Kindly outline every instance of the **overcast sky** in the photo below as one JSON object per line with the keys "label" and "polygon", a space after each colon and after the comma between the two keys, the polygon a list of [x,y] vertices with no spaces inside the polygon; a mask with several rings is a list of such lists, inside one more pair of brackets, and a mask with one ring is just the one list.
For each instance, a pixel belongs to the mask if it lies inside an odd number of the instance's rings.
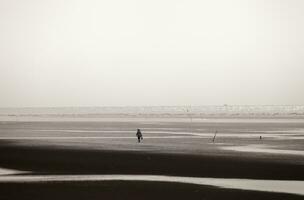
{"label": "overcast sky", "polygon": [[304,104],[304,0],[155,0],[151,1],[139,0],[0,0],[0,107],[15,106],[90,106],[195,105],[250,104]]}

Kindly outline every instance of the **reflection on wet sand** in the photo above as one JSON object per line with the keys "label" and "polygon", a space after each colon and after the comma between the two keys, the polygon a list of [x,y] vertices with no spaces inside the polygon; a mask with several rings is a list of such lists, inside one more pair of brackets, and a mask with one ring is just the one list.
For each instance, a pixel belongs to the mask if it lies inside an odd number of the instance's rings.
{"label": "reflection on wet sand", "polygon": [[238,151],[242,152],[246,152],[263,153],[281,154],[294,155],[299,155],[304,156],[304,151],[298,150],[276,149],[271,146],[267,145],[247,145],[245,146],[222,146],[221,149],[228,150]]}
{"label": "reflection on wet sand", "polygon": [[304,181],[298,181],[264,180],[242,179],[235,179],[213,178],[189,177],[163,176],[157,175],[5,175],[0,177],[0,182],[5,183],[12,182],[16,183],[35,182],[63,182],[98,181],[140,181],[148,181],[169,182],[173,182],[190,184],[207,185],[220,187],[234,189],[250,190],[259,191],[274,192],[296,194],[304,195]]}

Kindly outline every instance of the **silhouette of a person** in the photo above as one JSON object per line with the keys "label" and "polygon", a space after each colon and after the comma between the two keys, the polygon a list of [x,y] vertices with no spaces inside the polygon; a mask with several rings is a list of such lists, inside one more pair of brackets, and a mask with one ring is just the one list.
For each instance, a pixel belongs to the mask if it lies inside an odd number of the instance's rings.
{"label": "silhouette of a person", "polygon": [[142,139],[143,141],[143,137],[140,129],[137,129],[137,131],[136,135],[138,139],[138,142],[139,144]]}

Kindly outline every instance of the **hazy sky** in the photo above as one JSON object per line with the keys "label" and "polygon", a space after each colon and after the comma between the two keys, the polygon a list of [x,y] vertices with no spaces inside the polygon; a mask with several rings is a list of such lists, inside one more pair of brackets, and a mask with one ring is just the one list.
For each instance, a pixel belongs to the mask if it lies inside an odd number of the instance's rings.
{"label": "hazy sky", "polygon": [[0,106],[88,106],[185,105],[244,104],[303,104],[304,100],[304,0],[155,0],[151,1],[139,0],[0,0]]}

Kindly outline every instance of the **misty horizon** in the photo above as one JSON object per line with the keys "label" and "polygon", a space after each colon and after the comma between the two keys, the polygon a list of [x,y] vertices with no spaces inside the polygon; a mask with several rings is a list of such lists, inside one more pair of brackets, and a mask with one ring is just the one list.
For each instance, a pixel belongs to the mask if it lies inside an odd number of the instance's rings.
{"label": "misty horizon", "polygon": [[56,0],[26,1],[17,0],[13,1],[0,1],[0,90],[1,94],[0,107],[51,107],[112,106],[213,105],[301,105],[304,101],[304,66],[304,29],[303,25],[304,17],[304,2],[296,0],[282,1],[269,0],[265,1],[235,0],[197,1],[175,1],[171,0],[147,2],[134,0],[128,1],[117,0],[108,2],[95,0],[83,1]]}
{"label": "misty horizon", "polygon": [[69,105],[53,106],[15,106],[17,107],[11,106],[4,106],[0,107],[0,109],[21,108],[70,108],[109,108],[132,107],[136,108],[155,107],[182,107],[186,108],[197,107],[285,107],[283,106],[290,107],[303,107],[304,105],[304,104],[274,104],[270,105],[264,104],[234,104],[213,104],[215,105],[209,104],[210,105],[205,104],[207,105],[89,105],[73,106]]}

